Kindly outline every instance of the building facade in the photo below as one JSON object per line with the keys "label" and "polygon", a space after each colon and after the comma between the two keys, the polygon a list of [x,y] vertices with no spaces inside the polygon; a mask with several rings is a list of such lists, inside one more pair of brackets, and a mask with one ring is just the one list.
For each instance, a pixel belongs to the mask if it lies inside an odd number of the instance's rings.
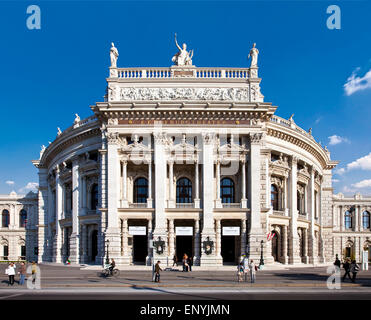
{"label": "building facade", "polygon": [[[105,100],[90,107],[95,115],[81,121],[77,114],[73,125],[62,132],[58,129],[58,136],[48,147],[41,150],[40,159],[33,161],[39,174],[37,229],[37,247],[38,261],[64,262],[68,257],[72,263],[102,263],[108,255],[121,265],[146,264],[159,260],[166,264],[173,260],[174,255],[181,259],[184,253],[194,258],[194,265],[213,266],[237,262],[243,254],[259,261],[262,255],[265,263],[320,263],[332,261],[336,253],[359,256],[361,248],[369,245],[370,227],[360,215],[371,210],[371,199],[348,199],[332,193],[332,170],[338,163],[330,159],[330,152],[315,141],[310,130],[306,131],[296,125],[292,116],[287,121],[275,115],[277,107],[265,101],[260,89],[257,61],[258,50],[254,47],[250,53],[252,59],[250,68],[200,68],[193,66],[189,52],[182,48],[173,58],[174,65],[168,68],[117,68],[118,52],[112,43],[110,68]],[[344,222],[347,212],[352,212],[351,228]]]}

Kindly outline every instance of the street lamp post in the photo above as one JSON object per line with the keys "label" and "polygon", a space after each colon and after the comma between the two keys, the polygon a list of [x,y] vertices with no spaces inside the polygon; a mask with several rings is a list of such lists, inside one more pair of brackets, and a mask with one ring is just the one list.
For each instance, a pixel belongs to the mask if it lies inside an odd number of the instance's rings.
{"label": "street lamp post", "polygon": [[109,264],[109,240],[108,238],[106,242],[107,244],[107,248],[106,253],[107,251],[106,260],[106,264]]}
{"label": "street lamp post", "polygon": [[265,241],[261,240],[261,256],[259,266],[259,268],[263,268],[261,267],[264,266],[263,250],[263,246],[264,242]]}

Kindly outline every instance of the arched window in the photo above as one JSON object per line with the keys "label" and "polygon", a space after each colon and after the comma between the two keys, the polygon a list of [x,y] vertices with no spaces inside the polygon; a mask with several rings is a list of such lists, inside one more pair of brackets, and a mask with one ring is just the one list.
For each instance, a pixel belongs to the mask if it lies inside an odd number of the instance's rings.
{"label": "arched window", "polygon": [[352,227],[352,215],[350,211],[346,211],[344,217],[344,221],[345,229],[351,229]]}
{"label": "arched window", "polygon": [[364,211],[362,217],[362,221],[363,229],[370,229],[370,213],[366,211]]}
{"label": "arched window", "polygon": [[134,203],[145,203],[147,202],[148,194],[148,180],[145,178],[139,178],[135,180],[134,185]]}
{"label": "arched window", "polygon": [[187,178],[181,178],[177,180],[176,187],[176,192],[177,200],[176,198],[177,203],[192,203],[192,185],[191,181]]}
{"label": "arched window", "polygon": [[27,217],[27,211],[23,209],[20,211],[19,220],[19,226],[23,228],[26,227]]}
{"label": "arched window", "polygon": [[94,183],[91,189],[90,199],[91,203],[91,210],[96,210],[98,205],[98,185]]}
{"label": "arched window", "polygon": [[276,185],[272,184],[271,187],[271,205],[273,209],[273,210],[279,210],[279,205],[278,198],[279,194],[278,189]]}
{"label": "arched window", "polygon": [[235,201],[234,183],[232,179],[228,178],[224,178],[221,180],[220,187],[220,191],[222,203],[234,203]]}
{"label": "arched window", "polygon": [[9,211],[5,209],[4,209],[2,213],[2,227],[5,228],[9,227]]}

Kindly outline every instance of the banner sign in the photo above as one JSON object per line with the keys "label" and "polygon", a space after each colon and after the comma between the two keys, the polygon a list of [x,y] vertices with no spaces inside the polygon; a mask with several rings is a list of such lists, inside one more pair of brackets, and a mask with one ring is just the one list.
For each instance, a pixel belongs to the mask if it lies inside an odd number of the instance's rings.
{"label": "banner sign", "polygon": [[176,227],[176,235],[179,236],[193,236],[193,227]]}
{"label": "banner sign", "polygon": [[225,236],[239,236],[240,234],[240,227],[223,227],[222,231],[222,235]]}
{"label": "banner sign", "polygon": [[132,235],[146,235],[146,227],[144,226],[129,226],[129,234]]}

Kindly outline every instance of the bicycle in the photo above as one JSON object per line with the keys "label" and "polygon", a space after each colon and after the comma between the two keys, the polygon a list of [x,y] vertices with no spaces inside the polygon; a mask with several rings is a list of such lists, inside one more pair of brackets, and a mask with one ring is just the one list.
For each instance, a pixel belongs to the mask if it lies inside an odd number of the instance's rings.
{"label": "bicycle", "polygon": [[121,274],[120,273],[119,269],[115,268],[111,272],[109,268],[110,267],[109,265],[107,266],[103,269],[101,273],[103,275],[101,276],[107,277],[114,276],[112,277],[117,277]]}

